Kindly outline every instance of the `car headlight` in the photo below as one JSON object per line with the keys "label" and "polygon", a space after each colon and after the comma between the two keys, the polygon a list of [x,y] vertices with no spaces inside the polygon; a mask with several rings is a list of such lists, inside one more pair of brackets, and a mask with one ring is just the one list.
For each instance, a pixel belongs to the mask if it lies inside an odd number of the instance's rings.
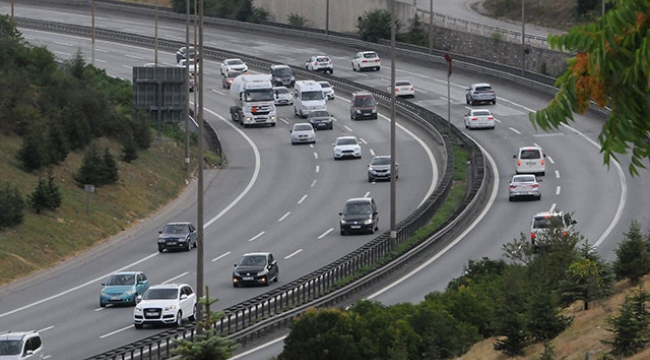
{"label": "car headlight", "polygon": [[257,273],[257,276],[263,276],[267,274],[267,270],[263,270],[263,271]]}
{"label": "car headlight", "polygon": [[134,313],[141,313],[142,311],[141,307],[140,306],[136,306],[135,308],[134,306]]}
{"label": "car headlight", "polygon": [[275,115],[271,115],[270,118],[271,120],[275,120],[276,118],[276,116]]}
{"label": "car headlight", "polygon": [[372,224],[372,219],[367,219],[366,220],[365,219],[363,223],[364,225],[368,225]]}
{"label": "car headlight", "polygon": [[377,113],[377,109],[376,108],[372,110],[372,113]]}
{"label": "car headlight", "polygon": [[346,220],[341,219],[340,222],[343,226],[344,225],[348,223]]}
{"label": "car headlight", "polygon": [[134,289],[130,289],[130,290],[125,291],[123,295],[128,296],[130,296],[134,294],[135,292],[135,290]]}
{"label": "car headlight", "polygon": [[362,112],[360,111],[362,110],[358,109],[357,108],[356,113],[360,114]]}
{"label": "car headlight", "polygon": [[185,242],[189,239],[185,238],[181,238],[180,237],[179,242]]}
{"label": "car headlight", "polygon": [[102,291],[100,293],[101,296],[108,296],[106,292]]}
{"label": "car headlight", "polygon": [[163,310],[164,311],[171,311],[176,309],[176,305],[170,305],[166,306]]}
{"label": "car headlight", "polygon": [[163,243],[166,241],[163,239],[158,239],[157,243],[158,242],[159,243]]}

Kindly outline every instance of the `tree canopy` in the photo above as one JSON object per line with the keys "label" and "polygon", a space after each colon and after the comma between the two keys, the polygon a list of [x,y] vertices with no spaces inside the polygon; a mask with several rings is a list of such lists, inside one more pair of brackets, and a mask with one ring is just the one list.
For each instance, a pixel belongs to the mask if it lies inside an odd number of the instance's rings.
{"label": "tree canopy", "polygon": [[634,175],[638,175],[638,168],[646,168],[650,154],[650,122],[648,121],[650,93],[650,0],[615,0],[613,8],[597,21],[583,26],[575,27],[566,34],[549,36],[549,43],[551,47],[576,53],[569,61],[567,71],[557,79],[556,84],[560,89],[554,98],[546,108],[530,115],[531,122],[543,130],[557,128],[571,120],[575,121],[573,113],[585,114],[592,102],[601,108],[609,107],[611,111],[599,135],[600,142],[605,164],[609,165],[611,158],[617,159],[617,154],[626,154],[631,151],[631,163],[628,171]]}

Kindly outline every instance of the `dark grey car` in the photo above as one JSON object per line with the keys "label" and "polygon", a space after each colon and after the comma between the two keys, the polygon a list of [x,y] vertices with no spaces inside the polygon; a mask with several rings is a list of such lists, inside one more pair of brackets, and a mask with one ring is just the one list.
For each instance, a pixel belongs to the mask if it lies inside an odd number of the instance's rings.
{"label": "dark grey car", "polygon": [[272,254],[268,252],[245,253],[235,266],[232,276],[233,287],[238,287],[245,284],[258,285],[264,285],[268,286],[271,282],[277,282],[279,279],[279,268],[276,260]]}
{"label": "dark grey car", "polygon": [[[374,157],[370,164],[368,166],[368,181],[371,182],[378,180],[391,180],[391,155],[379,155]],[[395,178],[398,179],[399,177],[399,168],[397,162],[395,165]]]}
{"label": "dark grey car", "polygon": [[295,77],[292,68],[287,65],[270,65],[270,71],[272,78],[272,84],[275,86],[280,86],[293,87],[295,83]]}
{"label": "dark grey car", "polygon": [[343,210],[339,215],[341,216],[340,221],[340,234],[345,235],[349,233],[370,233],[372,234],[379,229],[379,216],[376,204],[373,198],[365,197],[361,198],[352,198],[347,200]]}
{"label": "dark grey car", "polygon": [[162,252],[166,250],[181,250],[188,251],[193,247],[197,247],[197,231],[195,226],[189,222],[176,222],[172,223],[168,223],[160,233],[157,242],[159,252]]}
{"label": "dark grey car", "polygon": [[309,113],[308,119],[310,123],[316,130],[325,129],[333,129],[333,118],[329,111],[325,109],[321,109],[319,110],[314,110]]}

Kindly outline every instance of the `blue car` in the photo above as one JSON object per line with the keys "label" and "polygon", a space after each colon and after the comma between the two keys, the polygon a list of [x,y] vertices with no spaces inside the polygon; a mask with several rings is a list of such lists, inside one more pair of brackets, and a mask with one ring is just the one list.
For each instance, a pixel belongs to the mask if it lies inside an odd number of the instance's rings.
{"label": "blue car", "polygon": [[108,305],[124,305],[135,306],[137,295],[142,295],[150,286],[149,282],[145,274],[139,271],[126,271],[116,273],[110,276],[107,281],[101,284],[103,288],[100,293],[100,307],[104,307]]}

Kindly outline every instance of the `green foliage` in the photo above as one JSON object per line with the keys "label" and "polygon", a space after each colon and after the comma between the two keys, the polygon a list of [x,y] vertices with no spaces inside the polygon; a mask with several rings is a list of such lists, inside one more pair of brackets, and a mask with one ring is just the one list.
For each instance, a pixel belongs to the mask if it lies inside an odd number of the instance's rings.
{"label": "green foliage", "polygon": [[49,156],[48,159],[48,164],[58,164],[64,161],[68,155],[69,151],[68,141],[62,128],[59,124],[54,123],[49,126],[48,131],[47,147]]}
{"label": "green foliage", "polygon": [[[390,11],[383,9],[379,10],[364,13],[364,15],[359,17],[357,21],[357,28],[359,34],[364,41],[378,42],[381,39],[390,39],[391,31],[391,20]],[[395,19],[396,34],[399,33],[400,25],[399,19]]]}
{"label": "green foliage", "polygon": [[307,19],[300,15],[295,13],[292,13],[287,16],[287,22],[291,25],[297,27],[306,27],[307,23]]}
{"label": "green foliage", "polygon": [[594,248],[585,241],[581,248],[577,259],[570,264],[566,271],[566,279],[560,282],[559,291],[562,305],[568,305],[573,302],[579,300],[583,301],[584,309],[588,311],[590,302],[602,299],[613,294],[614,277],[614,273],[609,263],[604,262]]}
{"label": "green foliage", "polygon": [[128,163],[135,161],[138,157],[138,152],[137,145],[134,139],[130,136],[123,140],[121,151],[122,151],[122,160]]}
{"label": "green foliage", "polygon": [[615,355],[621,355],[627,357],[631,356],[644,349],[646,344],[650,341],[649,335],[650,323],[650,313],[647,308],[647,304],[650,299],[650,296],[642,289],[641,288],[632,296],[627,296],[625,301],[621,308],[618,316],[614,317],[610,317],[606,320],[610,327],[608,330],[614,333],[614,337],[613,341],[602,341],[613,346],[612,353]]}
{"label": "green foliage", "polygon": [[23,143],[16,156],[21,163],[24,169],[29,172],[40,169],[41,167],[50,163],[49,152],[42,132],[35,131],[29,133],[27,137],[24,138]]}
{"label": "green foliage", "polygon": [[108,149],[106,147],[103,156],[100,156],[97,147],[92,143],[85,155],[81,166],[73,176],[74,179],[78,186],[82,187],[86,184],[90,184],[98,187],[103,185],[115,183],[119,179],[117,164],[114,158]]}
{"label": "green foliage", "polygon": [[416,14],[414,18],[411,23],[409,31],[409,43],[420,46],[428,46],[429,42],[427,30],[424,27],[416,12]]}
{"label": "green foliage", "polygon": [[[257,23],[267,20],[270,14],[265,8],[259,8],[255,6],[253,0],[204,0],[204,14],[207,16],[213,16],[227,18],[234,18],[240,21],[254,22]],[[176,12],[186,14],[186,0],[171,0],[172,9]],[[190,13],[194,15],[194,9],[196,5],[194,0],[189,0],[190,9]]]}
{"label": "green foliage", "polygon": [[54,181],[55,179],[51,173],[48,177],[47,183],[42,177],[39,177],[37,186],[32,194],[28,195],[28,201],[30,205],[38,215],[43,209],[54,210],[61,206],[62,200],[59,188]]}
{"label": "green foliage", "polygon": [[552,292],[548,291],[544,286],[535,286],[529,285],[533,294],[530,294],[527,305],[527,315],[528,321],[526,327],[532,338],[536,341],[547,341],[554,338],[571,324],[572,318],[563,315],[556,299]]}
{"label": "green foliage", "polygon": [[493,346],[495,350],[500,351],[509,356],[519,356],[524,354],[524,350],[531,342],[531,335],[528,329],[527,298],[529,293],[528,289],[530,286],[530,269],[522,266],[511,266],[503,275],[504,279],[501,293],[494,311],[494,321],[495,333],[498,337]]}
{"label": "green foliage", "polygon": [[206,292],[205,297],[199,299],[199,305],[205,308],[205,316],[203,320],[196,325],[201,331],[195,335],[193,341],[180,338],[176,340],[177,347],[171,351],[173,355],[180,355],[180,360],[225,360],[230,358],[234,349],[236,348],[232,342],[217,335],[213,323],[217,321],[223,316],[223,312],[215,312],[211,311],[210,306],[218,301],[218,299],[209,298],[209,290],[206,285]]}
{"label": "green foliage", "polygon": [[[536,359],[539,360],[555,360],[558,358],[557,357],[554,346],[549,342],[551,341],[544,341],[544,349],[541,355]],[[564,360],[568,357],[564,356],[559,360]]]}
{"label": "green foliage", "polygon": [[602,0],[577,0],[576,14],[578,18],[579,18],[585,15],[589,12],[595,9],[599,5],[600,5]]}
{"label": "green foliage", "polygon": [[631,149],[629,171],[633,175],[638,175],[638,168],[645,168],[650,155],[650,124],[647,120],[648,116],[648,100],[650,96],[650,64],[647,60],[650,56],[650,0],[616,0],[614,8],[593,23],[573,28],[566,34],[549,36],[549,43],[552,48],[576,53],[569,61],[567,71],[557,79],[556,84],[560,89],[546,108],[530,114],[530,121],[543,130],[556,129],[560,126],[574,120],[573,113],[585,113],[592,100],[599,107],[609,107],[611,111],[599,135],[605,165],[609,165],[611,158],[616,159],[616,154],[627,154]]}
{"label": "green foliage", "polygon": [[643,275],[650,273],[650,253],[648,250],[648,243],[642,235],[639,223],[635,220],[633,220],[627,233],[624,234],[624,238],[618,245],[615,251],[617,256],[613,266],[617,279],[622,279],[626,278],[630,280],[632,284],[637,284]]}
{"label": "green foliage", "polygon": [[16,187],[6,184],[4,188],[0,188],[0,229],[20,225],[24,219],[23,208],[24,210],[25,203],[20,193]]}

